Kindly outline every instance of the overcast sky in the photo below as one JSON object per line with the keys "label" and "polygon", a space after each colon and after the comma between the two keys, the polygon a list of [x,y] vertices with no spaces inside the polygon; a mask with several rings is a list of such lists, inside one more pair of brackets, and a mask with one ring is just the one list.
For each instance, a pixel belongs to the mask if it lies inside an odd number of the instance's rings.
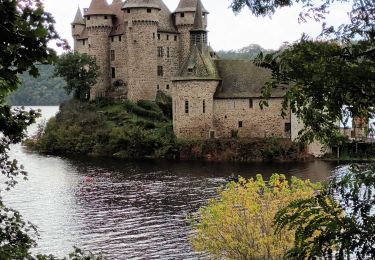
{"label": "overcast sky", "polygon": [[[290,8],[285,8],[278,10],[276,14],[271,18],[266,17],[264,18],[254,17],[249,10],[245,9],[238,15],[233,14],[229,6],[231,0],[202,0],[203,5],[210,13],[208,19],[208,27],[209,33],[208,38],[211,45],[215,50],[236,50],[253,43],[258,44],[265,48],[272,49],[276,49],[281,46],[284,42],[292,42],[300,38],[303,32],[305,32],[312,36],[317,36],[321,29],[321,25],[313,21],[306,23],[298,24],[298,14],[301,9],[297,6]],[[56,27],[59,33],[63,38],[67,39],[72,47],[72,41],[70,25],[74,18],[78,5],[82,8],[89,7],[91,0],[65,0],[61,1],[53,0],[44,0],[46,11],[52,13],[56,20]],[[327,19],[328,24],[337,25],[348,21],[347,13],[350,9],[350,5],[337,3],[331,9],[330,14]],[[163,0],[172,12],[178,5],[179,0]],[[112,0],[107,0],[110,4]]]}

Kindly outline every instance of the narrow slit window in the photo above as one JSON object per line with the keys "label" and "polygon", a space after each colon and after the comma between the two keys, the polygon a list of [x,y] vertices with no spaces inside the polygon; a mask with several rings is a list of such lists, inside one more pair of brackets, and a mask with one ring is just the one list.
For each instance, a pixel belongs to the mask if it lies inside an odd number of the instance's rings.
{"label": "narrow slit window", "polygon": [[250,98],[249,101],[249,108],[253,108],[253,99]]}
{"label": "narrow slit window", "polygon": [[166,86],[167,91],[168,90],[170,89],[170,85],[168,83]]}
{"label": "narrow slit window", "polygon": [[174,36],[174,41],[177,41],[177,35]]}
{"label": "narrow slit window", "polygon": [[169,40],[169,35],[168,36],[167,34],[166,39]]}
{"label": "narrow slit window", "polygon": [[118,36],[120,37],[118,38],[120,43],[122,40],[122,36]]}
{"label": "narrow slit window", "polygon": [[203,113],[206,113],[206,102],[207,101],[203,100]]}
{"label": "narrow slit window", "polygon": [[115,67],[112,67],[111,71],[112,73],[112,78],[114,79],[116,76],[116,71]]}
{"label": "narrow slit window", "polygon": [[188,114],[189,112],[189,101],[187,100],[185,100],[185,113]]}
{"label": "narrow slit window", "polygon": [[157,36],[159,41],[161,39],[161,35],[159,34]]}
{"label": "narrow slit window", "polygon": [[170,49],[171,48],[167,47],[167,57],[170,57]]}
{"label": "narrow slit window", "polygon": [[111,36],[111,42],[114,42],[114,38],[115,37]]}
{"label": "narrow slit window", "polygon": [[110,51],[111,61],[115,61],[115,50],[112,50]]}

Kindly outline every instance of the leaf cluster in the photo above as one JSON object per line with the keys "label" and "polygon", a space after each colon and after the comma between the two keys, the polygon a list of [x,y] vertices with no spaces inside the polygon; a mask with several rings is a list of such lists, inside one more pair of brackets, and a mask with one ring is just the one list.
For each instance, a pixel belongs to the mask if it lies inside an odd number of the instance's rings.
{"label": "leaf cluster", "polygon": [[333,178],[321,193],[314,197],[293,202],[276,214],[275,220],[278,234],[289,230],[295,230],[295,242],[293,247],[285,256],[300,259],[315,259],[318,257],[341,259],[375,259],[375,167],[373,163],[372,165],[353,165]]}

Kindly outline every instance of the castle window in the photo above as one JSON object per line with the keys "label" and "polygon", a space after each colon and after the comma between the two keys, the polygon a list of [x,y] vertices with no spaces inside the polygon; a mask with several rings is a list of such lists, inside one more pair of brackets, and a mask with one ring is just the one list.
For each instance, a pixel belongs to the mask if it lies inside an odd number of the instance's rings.
{"label": "castle window", "polygon": [[157,48],[158,56],[159,57],[163,57],[163,47],[159,47]]}
{"label": "castle window", "polygon": [[153,33],[153,39],[155,39],[155,33]]}
{"label": "castle window", "polygon": [[82,40],[82,45],[85,45],[86,44],[85,40]]}
{"label": "castle window", "polygon": [[113,79],[116,77],[116,72],[115,67],[112,67],[111,70],[111,74],[113,75],[111,75]]}
{"label": "castle window", "polygon": [[158,84],[157,86],[157,90],[161,89],[160,88]]}
{"label": "castle window", "polygon": [[163,76],[164,72],[163,74],[163,66],[158,66],[157,69],[157,75],[159,76]]}
{"label": "castle window", "polygon": [[73,30],[75,27],[75,25],[72,25]]}
{"label": "castle window", "polygon": [[115,50],[111,50],[110,53],[111,61],[114,61],[115,59]]}
{"label": "castle window", "polygon": [[250,98],[249,101],[249,108],[253,108],[253,99]]}
{"label": "castle window", "polygon": [[187,100],[185,100],[185,113],[188,114],[189,112],[189,101]]}
{"label": "castle window", "polygon": [[131,12],[130,9],[127,9],[127,13],[130,13]]}
{"label": "castle window", "polygon": [[291,123],[285,123],[285,132],[289,133],[291,130]]}
{"label": "castle window", "polygon": [[147,10],[147,13],[151,13],[151,9],[149,7]]}
{"label": "castle window", "polygon": [[120,43],[122,40],[122,36],[118,36],[120,37],[118,38]]}
{"label": "castle window", "polygon": [[169,35],[168,36],[167,34],[166,39],[169,40]]}
{"label": "castle window", "polygon": [[203,100],[203,113],[207,112],[206,111],[206,102],[207,101]]}
{"label": "castle window", "polygon": [[159,41],[161,38],[160,34],[157,35]]}
{"label": "castle window", "polygon": [[167,47],[167,57],[170,57],[170,49],[171,48]]}
{"label": "castle window", "polygon": [[238,123],[238,127],[241,128],[243,127],[243,121],[239,121]]}
{"label": "castle window", "polygon": [[181,13],[180,16],[181,17],[183,18],[185,15],[184,13]]}
{"label": "castle window", "polygon": [[177,41],[177,35],[174,36],[174,41]]}
{"label": "castle window", "polygon": [[90,16],[87,16],[87,20],[90,20]]}
{"label": "castle window", "polygon": [[167,91],[168,90],[170,89],[170,85],[168,83],[166,86]]}
{"label": "castle window", "polygon": [[104,16],[104,19],[108,19],[108,16]]}
{"label": "castle window", "polygon": [[111,36],[111,42],[114,42],[114,38],[115,37]]}

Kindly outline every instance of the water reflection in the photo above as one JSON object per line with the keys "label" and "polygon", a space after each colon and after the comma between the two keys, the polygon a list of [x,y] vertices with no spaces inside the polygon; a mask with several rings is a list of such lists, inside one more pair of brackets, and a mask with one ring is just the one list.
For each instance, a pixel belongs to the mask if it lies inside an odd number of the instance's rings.
{"label": "water reflection", "polygon": [[208,198],[215,196],[217,187],[225,184],[226,178],[233,173],[246,177],[253,177],[257,173],[262,173],[268,178],[274,171],[304,178],[309,178],[315,181],[325,179],[329,176],[331,171],[337,165],[323,162],[295,163],[258,163],[248,164],[152,161],[129,162],[109,159],[77,158],[72,159],[43,156],[25,152],[19,145],[12,148],[12,156],[25,165],[29,173],[29,181],[20,183],[14,190],[4,196],[7,203],[22,213],[24,217],[39,226],[41,237],[37,251],[44,253],[53,253],[60,256],[65,255],[72,250],[73,245],[96,252],[101,251],[111,259],[142,259],[146,258],[179,259],[198,258],[191,250],[187,237],[190,232],[187,217],[205,204]]}

